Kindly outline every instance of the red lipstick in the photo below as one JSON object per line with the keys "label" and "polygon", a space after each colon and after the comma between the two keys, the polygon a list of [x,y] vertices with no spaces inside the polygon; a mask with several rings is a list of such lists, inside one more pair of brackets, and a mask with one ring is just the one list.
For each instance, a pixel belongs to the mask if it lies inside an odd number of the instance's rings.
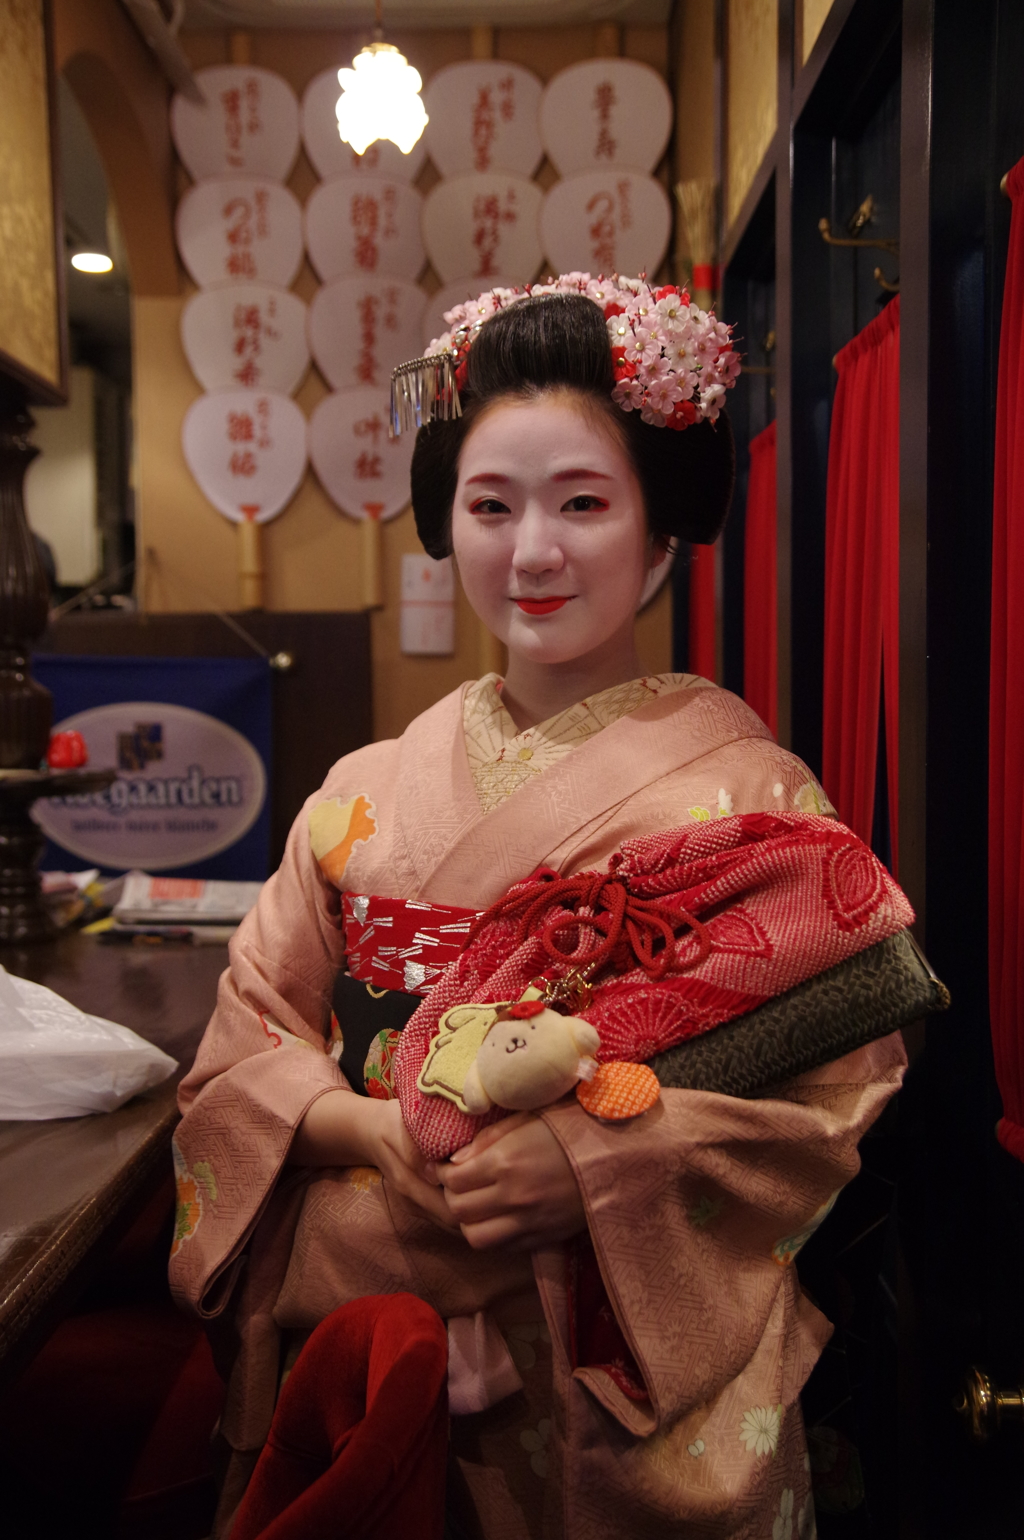
{"label": "red lipstick", "polygon": [[514,601],[526,613],[532,615],[545,615],[555,612],[566,604],[571,596],[563,596],[544,599],[519,598]]}

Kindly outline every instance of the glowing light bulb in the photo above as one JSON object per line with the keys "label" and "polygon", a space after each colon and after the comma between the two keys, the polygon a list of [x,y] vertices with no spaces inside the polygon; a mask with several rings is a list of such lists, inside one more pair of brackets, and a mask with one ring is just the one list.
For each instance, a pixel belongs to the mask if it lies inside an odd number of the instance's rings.
{"label": "glowing light bulb", "polygon": [[389,139],[405,154],[409,154],[421,135],[429,119],[421,98],[422,80],[420,74],[393,45],[375,42],[362,50],[353,61],[353,69],[339,68],[338,79],[343,91],[335,107],[340,137],[360,156],[376,139]]}
{"label": "glowing light bulb", "polygon": [[108,255],[95,252],[78,252],[71,256],[71,265],[77,270],[85,273],[96,274],[109,273],[113,268],[113,262]]}

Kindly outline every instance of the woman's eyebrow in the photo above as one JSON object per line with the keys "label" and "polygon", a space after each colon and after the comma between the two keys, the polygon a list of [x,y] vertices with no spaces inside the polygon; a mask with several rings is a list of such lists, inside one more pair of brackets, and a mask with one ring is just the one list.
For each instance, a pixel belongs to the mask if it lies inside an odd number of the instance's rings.
{"label": "woman's eyebrow", "polygon": [[[614,479],[611,475],[591,468],[572,468],[555,473],[550,479],[557,483],[583,479],[593,479],[610,480]],[[498,471],[486,471],[467,478],[465,485],[481,483],[508,485],[514,478]]]}

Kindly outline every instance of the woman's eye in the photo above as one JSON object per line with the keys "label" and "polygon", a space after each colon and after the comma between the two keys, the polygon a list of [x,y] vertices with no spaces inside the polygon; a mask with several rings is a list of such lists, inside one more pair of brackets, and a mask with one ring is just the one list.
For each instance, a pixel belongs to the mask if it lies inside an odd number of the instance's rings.
{"label": "woman's eye", "polygon": [[569,500],[563,507],[562,512],[585,512],[608,509],[607,501],[595,495],[587,494],[580,494]]}
{"label": "woman's eye", "polygon": [[479,499],[472,504],[470,510],[474,514],[502,514],[510,511],[507,505],[497,498],[490,497]]}

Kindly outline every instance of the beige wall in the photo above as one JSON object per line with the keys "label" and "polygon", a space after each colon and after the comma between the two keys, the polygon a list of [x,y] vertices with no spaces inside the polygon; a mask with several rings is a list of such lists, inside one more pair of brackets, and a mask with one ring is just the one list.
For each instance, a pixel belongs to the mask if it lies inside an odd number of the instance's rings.
{"label": "beige wall", "polygon": [[96,579],[101,563],[97,481],[95,376],[92,368],[76,367],[69,370],[68,405],[61,407],[31,409],[35,424],[31,437],[42,453],[28,468],[24,485],[24,503],[30,528],[48,542],[53,552],[58,584],[85,586]]}
{"label": "beige wall", "polygon": [[[56,0],[68,41],[62,52],[77,62],[77,78],[104,79],[115,44],[128,80],[119,86],[120,111],[130,112],[137,141],[135,160],[145,153],[149,186],[142,218],[136,197],[138,166],[127,175],[103,133],[95,133],[125,234],[132,272],[137,505],[140,603],[151,611],[238,608],[238,530],[210,508],[187,471],[180,448],[180,427],[186,407],[201,394],[181,350],[178,331],[181,308],[193,289],[175,256],[171,234],[172,201],[189,185],[183,169],[172,161],[166,131],[167,90],[144,73],[147,59],[126,59],[122,12],[113,0],[90,0],[94,33],[83,36],[80,6],[73,0]],[[359,608],[360,529],[332,506],[310,470],[290,507],[263,529],[266,607],[274,611]],[[376,736],[396,735],[417,712],[481,668],[480,628],[460,595],[455,656],[449,658],[405,658],[399,653],[397,600],[401,554],[420,549],[409,510],[383,527],[384,608],[372,616]],[[250,60],[283,74],[300,96],[311,78],[330,65],[347,63],[367,38],[339,32],[255,30],[245,36]],[[608,45],[595,27],[545,29],[501,29],[493,37],[495,56],[521,63],[544,78]],[[394,39],[427,80],[439,67],[472,55],[469,31],[395,33]],[[671,666],[671,607],[667,588],[639,620],[639,644],[644,667],[653,672]],[[668,36],[665,28],[626,28],[621,30],[621,51],[667,73]],[[182,42],[195,68],[225,61],[232,55],[228,32],[183,33]],[[314,367],[295,398],[307,417],[328,389]],[[303,202],[317,182],[303,151],[288,184]],[[318,281],[306,262],[293,288],[302,299],[311,299]],[[74,64],[67,74],[93,128],[94,92],[81,99]],[[416,184],[425,191],[438,179],[428,161]],[[429,293],[439,286],[429,267],[420,281]],[[545,162],[537,178],[545,186],[555,177]],[[150,106],[156,96],[160,112],[142,113],[140,98]],[[99,116],[103,124],[111,117],[109,105]]]}
{"label": "beige wall", "polygon": [[796,59],[798,66],[806,63],[832,6],[834,0],[799,0],[796,9]]}
{"label": "beige wall", "polygon": [[726,158],[725,179],[725,230],[731,229],[774,135],[777,119],[777,64],[778,0],[726,0],[726,92],[725,115]]}

